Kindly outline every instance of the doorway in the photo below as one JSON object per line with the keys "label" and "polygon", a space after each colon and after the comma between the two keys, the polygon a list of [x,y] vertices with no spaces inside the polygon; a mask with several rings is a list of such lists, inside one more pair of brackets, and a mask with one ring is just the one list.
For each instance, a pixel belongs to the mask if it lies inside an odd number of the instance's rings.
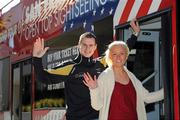
{"label": "doorway", "polygon": [[31,63],[31,59],[29,59],[27,60],[13,64],[12,65],[12,120],[31,120],[31,97],[31,84],[32,78]]}
{"label": "doorway", "polygon": [[[127,68],[134,73],[137,78],[142,82],[143,86],[151,92],[159,90],[161,87],[162,89],[162,81],[160,81],[160,60],[159,43],[159,36],[160,32],[158,31],[142,30],[139,35],[138,38],[137,42],[134,48],[134,49],[131,50],[127,63]],[[148,120],[160,120],[163,113],[164,112],[160,112],[163,111],[162,103],[161,102],[161,106],[160,103],[154,103],[146,105],[146,109],[147,115]],[[125,36],[128,36],[129,32],[129,30],[125,30],[124,32]],[[125,37],[125,41],[127,38]]]}

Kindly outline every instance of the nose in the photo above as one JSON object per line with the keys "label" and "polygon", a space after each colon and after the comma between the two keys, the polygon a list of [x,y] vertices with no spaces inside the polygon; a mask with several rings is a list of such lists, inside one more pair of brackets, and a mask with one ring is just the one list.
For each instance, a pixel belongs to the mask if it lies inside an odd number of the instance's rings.
{"label": "nose", "polygon": [[87,45],[86,45],[85,48],[87,50],[88,50],[92,47]]}
{"label": "nose", "polygon": [[117,58],[120,58],[122,56],[119,54],[118,53]]}

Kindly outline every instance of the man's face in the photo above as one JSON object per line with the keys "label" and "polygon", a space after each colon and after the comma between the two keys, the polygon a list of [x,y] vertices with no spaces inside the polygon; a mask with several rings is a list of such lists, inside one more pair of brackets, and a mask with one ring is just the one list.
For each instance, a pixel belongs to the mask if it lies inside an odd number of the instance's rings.
{"label": "man's face", "polygon": [[91,57],[94,53],[97,47],[97,43],[96,45],[95,40],[94,38],[84,38],[79,45],[79,48],[80,54],[84,56],[85,57]]}

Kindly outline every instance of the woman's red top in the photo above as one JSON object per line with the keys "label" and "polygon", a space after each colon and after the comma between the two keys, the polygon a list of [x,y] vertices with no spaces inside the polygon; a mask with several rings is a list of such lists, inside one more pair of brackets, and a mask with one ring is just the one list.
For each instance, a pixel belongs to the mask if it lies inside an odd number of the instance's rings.
{"label": "woman's red top", "polygon": [[115,85],[111,98],[110,106],[108,120],[137,120],[136,103],[136,92],[132,83],[131,81],[131,79],[127,85],[124,85],[118,82],[115,82]]}

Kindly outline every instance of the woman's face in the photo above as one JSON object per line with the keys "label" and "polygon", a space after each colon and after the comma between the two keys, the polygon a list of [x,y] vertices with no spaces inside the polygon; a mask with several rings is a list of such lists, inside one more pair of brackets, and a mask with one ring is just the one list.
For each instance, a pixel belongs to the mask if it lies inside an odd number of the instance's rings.
{"label": "woman's face", "polygon": [[84,56],[85,57],[91,57],[94,53],[97,47],[96,42],[95,44],[95,39],[93,38],[84,38],[79,45],[80,54]]}
{"label": "woman's face", "polygon": [[127,59],[128,55],[127,50],[123,45],[117,45],[113,46],[110,50],[110,58],[112,62],[112,66],[117,67],[122,67],[125,63]]}

